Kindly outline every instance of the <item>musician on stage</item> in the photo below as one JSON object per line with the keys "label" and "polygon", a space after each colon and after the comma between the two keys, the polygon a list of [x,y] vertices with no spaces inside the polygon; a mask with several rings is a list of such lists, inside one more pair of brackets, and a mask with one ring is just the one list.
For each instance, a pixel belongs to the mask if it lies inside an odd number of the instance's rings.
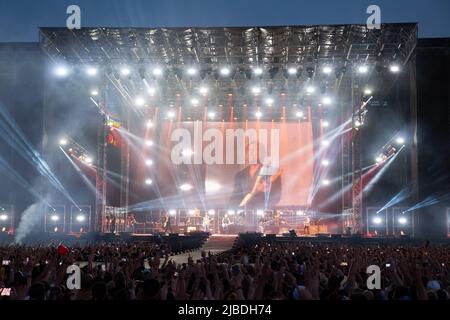
{"label": "musician on stage", "polygon": [[174,232],[172,230],[170,215],[167,211],[165,214],[163,226],[164,228],[164,232],[165,234]]}
{"label": "musician on stage", "polygon": [[116,217],[117,216],[113,215],[110,223],[110,231],[111,233],[115,233],[116,231]]}
{"label": "musician on stage", "polygon": [[231,223],[230,219],[228,215],[229,214],[225,214],[222,219],[222,232],[224,233],[228,233],[229,231],[229,226]]}
{"label": "musician on stage", "polygon": [[304,233],[308,235],[310,234],[310,217],[307,216],[304,222]]}
{"label": "musician on stage", "polygon": [[208,213],[205,213],[204,218],[203,216],[202,226],[203,224],[203,229],[205,232],[209,232],[210,230],[210,224],[211,220]]}

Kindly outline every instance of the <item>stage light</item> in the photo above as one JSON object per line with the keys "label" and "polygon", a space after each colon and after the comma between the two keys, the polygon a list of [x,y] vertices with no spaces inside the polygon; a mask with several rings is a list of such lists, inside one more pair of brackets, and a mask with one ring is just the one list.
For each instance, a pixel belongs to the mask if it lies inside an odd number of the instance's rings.
{"label": "stage light", "polygon": [[141,97],[137,97],[135,100],[135,105],[139,107],[143,106],[145,104],[145,100]]}
{"label": "stage light", "polygon": [[195,210],[194,209],[190,209],[189,211],[188,209],[188,214],[192,216],[193,215],[195,214]]}
{"label": "stage light", "polygon": [[191,156],[193,155],[193,151],[189,149],[186,149],[182,150],[181,154],[184,156]]}
{"label": "stage light", "polygon": [[323,69],[323,73],[328,74],[330,74],[332,72],[332,68],[329,66],[325,66]]}
{"label": "stage light", "polygon": [[168,118],[174,118],[175,116],[175,112],[173,111],[169,111],[167,114]]}
{"label": "stage light", "polygon": [[399,217],[398,220],[399,223],[403,225],[407,224],[407,222],[408,222],[406,217]]}
{"label": "stage light", "polygon": [[364,91],[364,94],[368,96],[368,95],[372,95],[372,90],[368,88],[367,87]]}
{"label": "stage light", "polygon": [[146,127],[149,128],[153,127],[153,122],[150,120],[146,122]]}
{"label": "stage light", "polygon": [[327,121],[323,121],[322,124],[323,127],[329,127],[329,122]]}
{"label": "stage light", "polygon": [[390,71],[393,73],[398,73],[400,71],[400,67],[396,64],[392,64],[390,67]]}
{"label": "stage light", "polygon": [[197,106],[199,104],[199,100],[197,98],[193,98],[191,99],[191,103],[193,106]]}
{"label": "stage light", "polygon": [[206,180],[205,183],[205,190],[207,193],[216,192],[220,190],[221,189],[221,185],[215,181],[211,180]]}
{"label": "stage light", "polygon": [[49,218],[53,221],[58,221],[59,220],[59,216],[57,215],[53,215]]}
{"label": "stage light", "polygon": [[325,178],[322,182],[322,185],[326,186],[330,185],[330,180],[326,179]]}
{"label": "stage light", "polygon": [[97,96],[98,95],[98,91],[96,90],[92,90],[91,92],[91,96]]}
{"label": "stage light", "polygon": [[210,119],[214,119],[215,117],[215,113],[213,112],[208,112],[208,116]]}
{"label": "stage light", "polygon": [[86,68],[86,74],[90,76],[94,76],[98,73],[98,69],[95,67],[90,66]]}
{"label": "stage light", "polygon": [[296,213],[297,216],[301,216],[305,215],[305,212],[302,210],[297,210]]}
{"label": "stage light", "polygon": [[375,159],[376,163],[380,163],[383,162],[383,157],[381,156],[377,156]]}
{"label": "stage light", "polygon": [[295,67],[291,67],[287,69],[288,73],[288,74],[293,75],[295,75],[297,73],[297,69]]}
{"label": "stage light", "polygon": [[169,215],[174,216],[176,215],[176,210],[175,209],[171,209],[170,211],[169,209]]}
{"label": "stage light", "polygon": [[163,72],[161,68],[157,67],[152,70],[152,74],[155,76],[161,76]]}
{"label": "stage light", "polygon": [[327,159],[323,160],[321,161],[323,162],[321,162],[323,166],[329,166],[330,163],[329,160],[325,160]]}
{"label": "stage light", "polygon": [[251,90],[254,95],[256,95],[260,93],[261,93],[261,88],[256,86],[251,89]]}
{"label": "stage light", "polygon": [[368,67],[366,65],[362,65],[358,67],[358,72],[362,74],[364,74],[368,72]]}
{"label": "stage light", "polygon": [[54,230],[54,232],[58,232],[58,227],[55,227]]}
{"label": "stage light", "polygon": [[146,185],[151,185],[153,183],[152,179],[146,179],[145,182]]}
{"label": "stage light", "polygon": [[199,91],[201,95],[206,95],[208,92],[208,88],[204,86],[203,86],[199,88]]}
{"label": "stage light", "polygon": [[230,69],[227,67],[222,67],[220,70],[220,74],[223,76],[228,76],[230,73]]}
{"label": "stage light", "polygon": [[323,145],[321,146],[328,146],[329,145],[329,141],[327,140],[322,140],[321,144]]}
{"label": "stage light", "polygon": [[322,103],[325,105],[329,105],[333,102],[332,101],[330,97],[325,97],[322,99]]}
{"label": "stage light", "polygon": [[309,94],[314,93],[315,92],[315,88],[313,86],[309,86],[306,88],[306,92]]}
{"label": "stage light", "polygon": [[399,137],[396,139],[396,143],[400,145],[403,145],[405,143],[405,139],[403,137]]}
{"label": "stage light", "polygon": [[299,111],[296,112],[296,117],[298,117],[299,118],[304,116],[303,112]]}
{"label": "stage light", "polygon": [[127,67],[122,67],[120,71],[122,75],[126,76],[130,74],[131,72],[129,68]]}
{"label": "stage light", "polygon": [[260,67],[255,67],[253,70],[254,74],[259,76],[260,75],[263,73],[263,69]]}
{"label": "stage light", "polygon": [[180,190],[184,191],[188,191],[193,189],[193,186],[189,184],[185,183],[185,184],[180,185]]}
{"label": "stage light", "polygon": [[154,142],[151,140],[146,140],[145,144],[147,144],[145,145],[150,147],[153,146]]}
{"label": "stage light", "polygon": [[54,70],[55,75],[59,77],[65,77],[69,74],[69,70],[66,66],[62,65],[58,65],[60,66],[56,66]]}
{"label": "stage light", "polygon": [[68,144],[68,140],[64,138],[62,138],[61,140],[60,138],[59,144],[62,146],[64,146]]}
{"label": "stage light", "polygon": [[152,166],[153,165],[153,161],[151,159],[147,159],[146,161],[145,159],[145,164],[148,166]]}
{"label": "stage light", "polygon": [[197,72],[197,70],[195,68],[191,67],[187,69],[187,74],[190,76],[194,76]]}
{"label": "stage light", "polygon": [[228,215],[235,215],[235,210],[231,210],[231,209],[227,211]]}
{"label": "stage light", "polygon": [[87,157],[86,156],[85,161],[87,164],[92,164],[93,160],[91,157]]}
{"label": "stage light", "polygon": [[2,221],[6,221],[8,218],[9,217],[5,214],[1,214],[3,215],[0,215],[0,220]]}
{"label": "stage light", "polygon": [[274,99],[270,97],[265,100],[266,104],[270,106],[271,105],[274,103]]}
{"label": "stage light", "polygon": [[83,222],[87,219],[86,218],[84,215],[80,214],[81,215],[77,215],[76,220],[79,222]]}
{"label": "stage light", "polygon": [[374,217],[373,219],[373,223],[377,224],[378,225],[382,223],[382,218],[378,217]]}
{"label": "stage light", "polygon": [[257,209],[257,215],[259,216],[263,216],[264,214],[264,210],[259,209],[258,211]]}
{"label": "stage light", "polygon": [[360,128],[358,127],[362,126],[362,122],[360,120],[356,119],[354,122],[354,126],[357,128]]}
{"label": "stage light", "polygon": [[208,209],[208,215],[215,215],[215,210],[214,209],[210,209],[209,211]]}
{"label": "stage light", "polygon": [[259,119],[260,118],[262,117],[262,112],[258,111],[256,112],[255,113],[255,117]]}
{"label": "stage light", "polygon": [[154,96],[156,92],[156,89],[153,87],[149,87],[148,86],[147,91],[150,96]]}

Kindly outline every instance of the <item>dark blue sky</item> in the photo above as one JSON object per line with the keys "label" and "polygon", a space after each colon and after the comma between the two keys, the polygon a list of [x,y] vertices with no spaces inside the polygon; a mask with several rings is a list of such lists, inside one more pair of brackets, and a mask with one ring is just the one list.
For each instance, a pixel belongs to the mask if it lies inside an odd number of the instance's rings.
{"label": "dark blue sky", "polygon": [[382,22],[419,22],[419,37],[450,37],[450,0],[444,0],[252,0],[97,0],[0,0],[0,41],[38,41],[37,27],[42,26],[65,26],[67,5],[76,4],[82,8],[82,26],[130,26],[134,27],[221,26],[285,25],[365,23],[367,18],[366,9],[370,4],[380,5],[382,12]]}

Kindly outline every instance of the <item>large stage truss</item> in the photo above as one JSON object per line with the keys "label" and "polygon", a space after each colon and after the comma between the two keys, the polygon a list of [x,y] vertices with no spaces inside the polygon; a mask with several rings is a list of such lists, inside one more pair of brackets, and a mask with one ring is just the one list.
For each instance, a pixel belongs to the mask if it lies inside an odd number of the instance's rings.
{"label": "large stage truss", "polygon": [[[210,79],[216,105],[230,106],[230,92],[233,92],[233,104],[238,105],[252,104],[252,99],[242,89],[248,87],[252,77],[249,71],[254,65],[263,66],[268,72],[256,79],[272,91],[294,92],[303,74],[319,82],[322,89],[347,96],[341,102],[342,108],[341,115],[343,119],[360,108],[361,102],[357,92],[358,84],[353,78],[353,70],[362,64],[371,64],[380,75],[388,65],[394,62],[405,66],[412,63],[417,37],[417,24],[383,24],[380,30],[370,30],[364,25],[262,27],[204,28],[84,28],[77,30],[70,30],[63,28],[40,28],[40,42],[42,48],[54,62],[63,61],[74,64],[96,64],[102,66],[103,86],[117,89],[126,102],[133,106],[127,87],[133,87],[144,78],[153,79],[142,66],[151,65],[163,66],[167,70],[159,105],[173,106],[184,92],[192,90],[194,80],[182,74],[182,68],[194,64],[199,68],[199,80]],[[351,200],[344,193],[342,197],[342,212],[350,213],[343,226],[351,227],[356,234],[363,231],[363,202],[360,151],[361,140],[357,129],[349,133],[349,139],[342,139],[342,186],[352,182]],[[96,231],[104,231],[103,221],[106,214],[106,172],[107,166],[106,143],[107,119],[103,119],[98,132],[98,167],[103,169],[97,173],[96,185],[97,189],[96,210],[94,221]],[[126,214],[128,205],[130,153],[129,147],[123,147],[121,163],[121,187],[120,204]],[[133,66],[139,71],[125,79],[119,79],[114,71],[114,66],[124,64]],[[320,65],[331,64],[335,66],[335,78],[321,78],[318,71]],[[286,94],[283,99],[284,105],[303,103],[298,94]],[[233,66],[232,77],[226,78],[218,76],[218,68],[224,65]],[[294,65],[300,70],[294,80],[286,76],[286,66]],[[108,109],[108,98],[104,95],[102,108]],[[244,117],[239,108],[235,109],[233,116]],[[131,107],[123,123],[128,127]],[[391,83],[382,82],[382,86],[389,87]],[[411,176],[416,179],[414,172]]]}

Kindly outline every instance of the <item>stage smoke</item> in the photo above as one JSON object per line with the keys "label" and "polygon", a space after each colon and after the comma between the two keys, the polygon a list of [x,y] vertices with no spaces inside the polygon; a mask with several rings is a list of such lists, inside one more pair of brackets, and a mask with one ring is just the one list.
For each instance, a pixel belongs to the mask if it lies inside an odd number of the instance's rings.
{"label": "stage smoke", "polygon": [[15,231],[15,243],[21,244],[24,239],[35,227],[39,222],[43,220],[44,210],[44,202],[40,201],[35,203],[31,205],[22,213],[18,228]]}

